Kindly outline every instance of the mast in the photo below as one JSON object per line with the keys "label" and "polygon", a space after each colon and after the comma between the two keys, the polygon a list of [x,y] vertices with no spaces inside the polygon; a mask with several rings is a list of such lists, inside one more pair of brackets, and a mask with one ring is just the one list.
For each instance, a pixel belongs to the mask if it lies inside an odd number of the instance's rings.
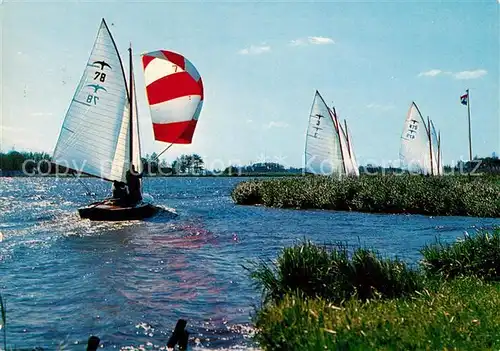
{"label": "mast", "polygon": [[471,163],[473,159],[472,152],[471,132],[470,109],[470,96],[469,89],[466,90],[467,95],[467,99],[468,115],[468,123],[469,141],[469,151],[470,161]]}
{"label": "mast", "polygon": [[346,139],[347,143],[347,147],[349,154],[350,157],[352,158],[351,150],[350,145],[349,135],[348,130],[347,123],[346,119],[344,119],[345,129]]}
{"label": "mast", "polygon": [[133,92],[133,82],[132,51],[131,42],[128,50],[129,52],[129,108],[130,112],[129,121],[129,158],[129,169],[132,170],[133,154],[133,97],[134,99]]}
{"label": "mast", "polygon": [[438,152],[437,157],[438,157],[437,161],[438,175],[442,175],[441,172],[441,161],[442,163],[441,156],[440,139],[440,130],[438,133]]}
{"label": "mast", "polygon": [[342,149],[342,138],[340,132],[340,127],[338,121],[338,119],[335,108],[332,104],[333,115],[335,119],[335,124],[337,135],[338,133],[339,141],[340,151],[342,159],[342,163],[344,172],[344,174],[347,174],[346,166],[345,164],[345,160]]}
{"label": "mast", "polygon": [[428,115],[428,126],[427,130],[429,145],[430,161],[431,175],[435,175],[433,173],[433,159],[432,148],[431,131],[430,119]]}

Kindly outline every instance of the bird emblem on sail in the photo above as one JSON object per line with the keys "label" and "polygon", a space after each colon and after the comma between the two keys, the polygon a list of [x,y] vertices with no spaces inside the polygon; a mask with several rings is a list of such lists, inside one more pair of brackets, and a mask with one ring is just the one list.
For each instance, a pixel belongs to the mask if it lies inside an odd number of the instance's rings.
{"label": "bird emblem on sail", "polygon": [[109,67],[109,69],[113,69],[111,67],[108,63],[103,60],[99,61],[94,61],[92,65],[95,66],[96,64],[100,65],[100,69],[103,70],[105,66],[106,67]]}
{"label": "bird emblem on sail", "polygon": [[85,86],[88,87],[92,87],[94,89],[94,93],[96,93],[100,90],[105,90],[103,91],[107,92],[106,88],[103,87],[97,84],[89,84]]}
{"label": "bird emblem on sail", "polygon": [[175,144],[190,144],[199,118],[203,103],[204,97],[203,83],[200,74],[192,63],[186,57],[171,51],[159,50],[143,54],[142,56],[147,98],[150,109],[155,140]]}

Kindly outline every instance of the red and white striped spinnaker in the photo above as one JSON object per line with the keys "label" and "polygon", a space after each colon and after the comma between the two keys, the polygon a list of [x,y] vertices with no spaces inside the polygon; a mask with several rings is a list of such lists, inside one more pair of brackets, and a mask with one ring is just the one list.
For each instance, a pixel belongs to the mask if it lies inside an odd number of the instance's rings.
{"label": "red and white striped spinnaker", "polygon": [[155,140],[175,144],[191,144],[203,103],[203,84],[200,74],[191,62],[180,54],[163,50],[143,54],[142,59],[144,71],[146,90],[153,126]]}

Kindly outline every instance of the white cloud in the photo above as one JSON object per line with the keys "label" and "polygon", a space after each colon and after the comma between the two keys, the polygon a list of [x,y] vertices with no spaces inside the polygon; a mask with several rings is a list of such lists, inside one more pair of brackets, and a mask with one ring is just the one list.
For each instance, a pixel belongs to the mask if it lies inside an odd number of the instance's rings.
{"label": "white cloud", "polygon": [[248,124],[253,123],[253,120],[251,119],[247,119],[246,122]]}
{"label": "white cloud", "polygon": [[394,109],[396,107],[393,105],[387,105],[381,104],[371,103],[366,106],[366,107],[370,109],[380,110],[382,111],[386,111]]}
{"label": "white cloud", "polygon": [[257,55],[265,53],[271,51],[271,47],[267,45],[263,45],[259,46],[251,45],[250,47],[242,49],[238,51],[238,54],[243,55]]}
{"label": "white cloud", "polygon": [[278,121],[272,121],[267,124],[264,125],[264,128],[268,129],[273,128],[285,128],[289,126],[286,122]]}
{"label": "white cloud", "polygon": [[487,71],[483,69],[476,69],[478,70],[467,71],[463,71],[454,73],[453,75],[455,79],[464,80],[472,79],[476,79],[486,75]]}
{"label": "white cloud", "polygon": [[431,69],[431,70],[424,72],[419,73],[419,77],[421,76],[434,77],[443,73],[443,71],[438,69]]}
{"label": "white cloud", "polygon": [[318,45],[333,44],[335,43],[333,39],[328,37],[316,36],[311,36],[307,38],[300,38],[293,40],[292,40],[288,43],[292,46],[301,46],[310,44],[313,45]]}
{"label": "white cloud", "polygon": [[319,37],[309,37],[308,39],[309,43],[318,45],[333,44],[334,44],[334,40],[332,39],[331,38],[318,36]]}
{"label": "white cloud", "polygon": [[421,77],[423,76],[428,77],[435,77],[439,75],[448,75],[460,80],[472,79],[476,79],[481,77],[487,74],[487,71],[483,69],[480,69],[468,71],[454,72],[447,71],[443,71],[439,69],[431,69],[431,70],[419,73],[418,76]]}

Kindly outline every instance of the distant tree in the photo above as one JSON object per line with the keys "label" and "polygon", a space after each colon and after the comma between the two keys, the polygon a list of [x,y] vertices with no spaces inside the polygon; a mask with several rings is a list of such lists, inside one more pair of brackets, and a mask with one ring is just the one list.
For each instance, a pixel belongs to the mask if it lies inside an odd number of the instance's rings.
{"label": "distant tree", "polygon": [[222,174],[224,175],[233,176],[237,176],[241,174],[241,169],[237,167],[232,165],[233,166],[226,167],[223,172]]}
{"label": "distant tree", "polygon": [[180,173],[199,174],[201,173],[204,167],[204,162],[201,156],[197,154],[190,155],[182,155],[175,160],[172,164],[172,168],[174,173],[176,174]]}
{"label": "distant tree", "polygon": [[269,172],[276,173],[285,172],[285,167],[282,165],[278,163],[269,162],[266,162],[262,163],[255,163],[251,165],[245,166],[241,169],[245,173],[271,173]]}
{"label": "distant tree", "polygon": [[7,171],[23,171],[23,164],[25,169],[28,173],[32,174],[39,171],[45,174],[49,173],[50,162],[41,162],[44,161],[50,161],[50,155],[44,152],[20,152],[13,150],[7,153],[0,153],[0,169]]}
{"label": "distant tree", "polygon": [[193,154],[192,156],[191,154],[191,169],[194,174],[200,174],[203,170],[204,166],[204,162],[201,156],[197,154]]}

